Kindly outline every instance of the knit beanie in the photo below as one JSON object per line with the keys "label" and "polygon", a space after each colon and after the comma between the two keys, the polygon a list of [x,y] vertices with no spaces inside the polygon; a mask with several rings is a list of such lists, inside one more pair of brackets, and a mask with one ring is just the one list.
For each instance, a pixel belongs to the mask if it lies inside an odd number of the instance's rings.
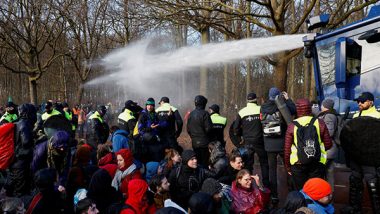
{"label": "knit beanie", "polygon": [[303,192],[307,195],[312,199],[316,201],[322,198],[331,194],[332,192],[330,184],[326,181],[320,178],[311,178],[304,184],[303,188]]}
{"label": "knit beanie", "polygon": [[196,153],[192,150],[184,150],[181,156],[182,158],[182,163],[185,165],[187,165],[188,161],[194,157],[196,157]]}
{"label": "knit beanie", "polygon": [[222,191],[222,185],[216,180],[212,178],[208,178],[203,182],[202,187],[200,192],[203,192],[208,194],[212,196]]}
{"label": "knit beanie", "polygon": [[117,152],[116,151],[116,155],[121,155],[123,157],[125,165],[123,168],[124,169],[119,169],[123,171],[133,164],[133,156],[132,152],[128,149],[122,149]]}
{"label": "knit beanie", "polygon": [[280,95],[280,93],[281,93],[279,89],[275,87],[271,87],[273,88],[270,88],[269,93],[269,99],[271,100],[275,100],[276,96]]}
{"label": "knit beanie", "polygon": [[334,100],[330,99],[325,99],[324,101],[323,99],[322,106],[325,107],[327,109],[332,110],[334,106]]}
{"label": "knit beanie", "polygon": [[146,105],[151,105],[155,106],[155,100],[152,98],[148,98],[146,102]]}

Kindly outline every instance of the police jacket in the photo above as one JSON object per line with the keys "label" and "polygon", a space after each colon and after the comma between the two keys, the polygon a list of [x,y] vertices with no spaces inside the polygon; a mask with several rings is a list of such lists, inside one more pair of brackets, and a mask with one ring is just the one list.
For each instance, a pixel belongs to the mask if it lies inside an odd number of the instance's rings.
{"label": "police jacket", "polygon": [[96,112],[92,114],[89,118],[88,123],[89,121],[89,128],[88,130],[87,137],[88,143],[94,148],[98,148],[96,147],[100,144],[104,144],[107,140],[109,135],[109,128],[107,123],[105,123],[99,113],[96,110]]}
{"label": "police jacket", "polygon": [[[282,118],[281,119],[281,136],[275,137],[269,137],[264,136],[264,140],[265,150],[268,152],[283,152],[284,146],[284,140],[287,127],[286,121]],[[277,112],[279,112],[279,110],[274,100],[268,100],[268,101],[261,105],[261,111],[262,115],[267,114],[273,114]],[[294,115],[296,114],[296,107],[294,103],[291,99],[289,99],[284,101],[291,114]]]}
{"label": "police jacket", "polygon": [[210,117],[211,117],[212,124],[212,128],[209,135],[210,138],[210,142],[214,141],[218,141],[225,145],[224,136],[224,128],[225,128],[227,123],[227,119],[226,118],[221,116],[217,113],[212,113]]}
{"label": "police jacket", "polygon": [[120,128],[126,131],[132,136],[134,128],[136,125],[137,120],[134,115],[132,111],[126,108],[125,108],[123,112],[118,116],[118,124]]}
{"label": "police jacket", "polygon": [[160,129],[160,134],[163,136],[168,136],[177,138],[181,134],[183,125],[183,121],[177,109],[169,104],[170,103],[165,103],[160,106],[160,107],[156,109],[157,116],[159,121],[167,121],[168,125],[166,129]]}
{"label": "police jacket", "polygon": [[204,106],[196,106],[195,110],[192,111],[189,116],[187,123],[187,131],[191,138],[192,142],[192,147],[195,148],[203,148],[208,146],[209,140],[209,136],[208,136],[212,128],[212,124],[210,116],[208,112],[204,110]]}
{"label": "police jacket", "polygon": [[246,143],[252,144],[253,143],[256,145],[263,145],[263,133],[262,126],[260,118],[260,106],[259,106],[255,103],[247,103],[246,107],[240,110],[235,121],[234,127],[234,133],[238,133],[241,131],[243,137]]}
{"label": "police jacket", "polygon": [[33,126],[36,121],[36,111],[35,107],[31,104],[23,104],[18,107],[20,116],[20,120],[16,123],[15,142],[15,159],[10,168],[22,168],[29,167],[31,161],[33,157],[33,148],[34,144],[33,131]]}

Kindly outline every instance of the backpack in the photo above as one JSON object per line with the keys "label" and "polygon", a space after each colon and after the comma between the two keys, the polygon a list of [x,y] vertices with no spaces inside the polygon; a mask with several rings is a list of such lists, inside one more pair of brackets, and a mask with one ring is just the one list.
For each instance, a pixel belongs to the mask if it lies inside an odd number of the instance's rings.
{"label": "backpack", "polygon": [[6,170],[12,162],[15,154],[15,139],[14,141],[15,135],[15,124],[11,123],[6,123],[0,126],[0,170]]}
{"label": "backpack", "polygon": [[341,132],[343,128],[346,124],[346,122],[343,116],[341,115],[336,115],[337,119],[337,124],[336,129],[334,133],[334,138],[333,140],[337,145],[341,145],[340,136]]}
{"label": "backpack", "polygon": [[304,164],[308,164],[312,163],[319,162],[321,155],[321,150],[319,142],[318,134],[317,129],[314,125],[315,120],[317,120],[317,117],[313,117],[309,123],[305,126],[301,126],[297,121],[293,121],[293,124],[298,127],[296,135],[297,135],[297,145],[295,145],[297,148],[297,154],[299,163]]}
{"label": "backpack", "polygon": [[122,210],[128,209],[133,210],[134,213],[137,213],[135,209],[130,205],[126,204],[123,202],[117,202],[119,203],[114,203],[109,206],[105,212],[105,214],[119,214],[123,211]]}
{"label": "backpack", "polygon": [[262,121],[261,121],[263,129],[263,133],[265,137],[276,137],[281,136],[282,132],[281,126],[282,120],[281,112],[277,111],[271,114],[263,114]]}

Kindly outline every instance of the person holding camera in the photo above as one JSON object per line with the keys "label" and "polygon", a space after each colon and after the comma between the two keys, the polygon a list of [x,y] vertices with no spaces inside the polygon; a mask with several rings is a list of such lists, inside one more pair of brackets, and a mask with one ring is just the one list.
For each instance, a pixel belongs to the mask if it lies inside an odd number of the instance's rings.
{"label": "person holding camera", "polygon": [[276,98],[277,96],[277,101],[284,102],[291,115],[294,116],[296,113],[296,107],[293,101],[291,100],[286,92],[281,93],[279,89],[273,86],[269,91],[269,98],[261,107],[262,122],[264,135],[264,148],[268,155],[269,173],[271,196],[272,204],[278,204],[279,200],[278,198],[277,183],[277,158],[279,155],[283,161],[284,154],[284,146],[285,136],[287,125],[283,115],[279,109],[278,105],[276,103]]}

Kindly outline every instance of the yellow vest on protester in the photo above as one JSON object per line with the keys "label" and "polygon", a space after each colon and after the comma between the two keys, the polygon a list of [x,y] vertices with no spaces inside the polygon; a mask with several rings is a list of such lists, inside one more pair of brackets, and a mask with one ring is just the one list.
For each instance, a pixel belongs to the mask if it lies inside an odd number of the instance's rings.
{"label": "yellow vest on protester", "polygon": [[[319,124],[318,119],[316,119],[313,125],[316,127],[318,135],[318,139],[320,147],[321,153],[320,159],[319,162],[323,164],[326,164],[327,158],[327,153],[325,149],[324,144],[321,140]],[[296,126],[294,126],[294,142],[291,147],[290,162],[291,165],[293,165],[298,162],[298,158],[297,151],[298,153],[297,144],[297,134],[298,127]],[[313,117],[309,116],[304,116],[294,120],[297,121],[301,126],[305,126],[309,123],[310,123]]]}

